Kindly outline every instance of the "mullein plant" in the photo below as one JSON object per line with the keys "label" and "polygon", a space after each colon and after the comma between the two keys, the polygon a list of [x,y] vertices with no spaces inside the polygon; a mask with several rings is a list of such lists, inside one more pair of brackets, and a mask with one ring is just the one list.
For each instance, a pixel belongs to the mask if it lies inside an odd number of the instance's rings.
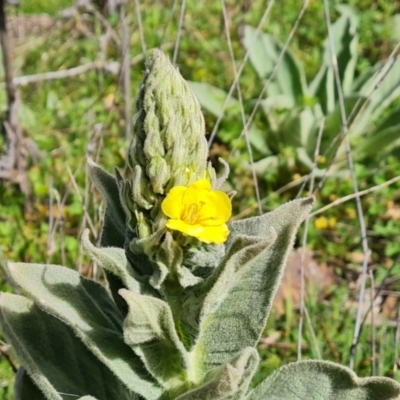
{"label": "mullein plant", "polygon": [[91,243],[88,231],[83,234],[82,242],[85,250],[105,271],[107,287],[63,266],[17,263],[8,263],[9,274],[27,297],[3,292],[0,298],[0,320],[4,335],[13,347],[21,365],[16,377],[15,398],[20,400],[59,399],[103,400],[164,399],[194,400],[333,399],[400,399],[400,385],[387,378],[359,378],[349,369],[329,362],[307,361],[289,364],[279,369],[256,387],[250,385],[260,361],[256,346],[262,333],[298,228],[312,207],[313,198],[292,201],[265,215],[229,223],[231,212],[231,197],[219,189],[228,175],[228,166],[222,161],[225,172],[218,177],[209,161],[203,117],[197,100],[184,80],[162,52],[156,49],[148,62],[137,100],[137,113],[134,119],[133,140],[129,149],[124,177],[117,170],[114,178],[89,159],[88,168],[93,181],[107,203],[99,248]]}

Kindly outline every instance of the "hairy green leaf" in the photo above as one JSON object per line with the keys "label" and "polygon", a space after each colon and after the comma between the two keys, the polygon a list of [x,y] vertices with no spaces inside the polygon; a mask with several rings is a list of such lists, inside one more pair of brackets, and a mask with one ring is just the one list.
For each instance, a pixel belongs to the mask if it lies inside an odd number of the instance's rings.
{"label": "hairy green leaf", "polygon": [[9,263],[8,267],[14,281],[30,294],[35,302],[41,309],[58,318],[70,326],[75,333],[92,352],[130,389],[139,393],[149,399],[157,399],[162,390],[149,375],[140,360],[128,345],[124,343],[122,330],[123,316],[113,302],[105,289],[96,282],[83,278],[76,272],[67,268],[54,265],[26,264],[21,263]]}
{"label": "hairy green leaf", "polygon": [[116,247],[97,247],[92,244],[89,239],[89,231],[87,228],[82,235],[82,243],[83,247],[90,257],[104,269],[120,278],[126,288],[136,293],[141,293],[140,283],[133,277],[133,271],[128,261],[124,250]]}
{"label": "hairy green leaf", "polygon": [[206,399],[219,400],[225,399],[238,400],[243,399],[242,395],[246,393],[251,379],[257,369],[259,358],[257,351],[253,348],[246,348],[237,354],[225,365],[213,369],[208,372],[204,379],[204,383],[198,387],[180,396],[175,400],[202,400]]}
{"label": "hairy green leaf", "polygon": [[293,363],[287,365],[277,370],[254,389],[246,399],[249,400],[328,400],[396,400],[400,398],[400,385],[394,380],[387,378],[374,377],[368,378],[358,378],[354,372],[348,368],[329,362],[311,360]]}
{"label": "hairy green leaf", "polygon": [[[27,372],[25,368],[20,367],[17,372],[14,388],[14,392],[15,400],[46,400],[46,399],[42,391],[35,385],[30,377]],[[1,315],[1,308],[0,310],[0,317]]]}
{"label": "hairy green leaf", "polygon": [[110,246],[124,248],[126,223],[126,216],[119,197],[119,190],[116,179],[112,175],[105,171],[90,159],[88,159],[88,167],[91,179],[101,194],[106,203],[106,208],[102,230],[101,239],[101,245],[106,247]]}
{"label": "hairy green leaf", "polygon": [[[112,175],[105,171],[89,158],[87,163],[90,176],[94,184],[101,194],[106,204],[105,212],[100,240],[100,245],[106,247],[112,246],[113,247],[124,248],[126,224],[126,217],[125,212],[121,204],[119,189],[117,181]],[[120,278],[113,274],[105,271],[106,277],[115,302],[122,312],[126,311],[118,293],[119,289],[124,288]]]}
{"label": "hairy green leaf", "polygon": [[136,353],[143,361],[146,367],[157,380],[162,385],[169,391],[173,391],[185,384],[186,378],[186,370],[188,362],[185,348],[181,342],[175,329],[172,313],[168,304],[161,300],[148,296],[139,295],[127,290],[121,290],[120,293],[128,304],[129,308],[129,312],[124,322],[124,339],[127,344],[131,346]]}
{"label": "hairy green leaf", "polygon": [[[113,373],[93,355],[73,331],[58,318],[47,313],[38,308],[32,301],[17,295],[3,293],[0,298],[0,319],[2,327],[7,338],[14,348],[20,361],[34,382],[49,400],[64,399],[91,394],[101,400],[117,399],[130,400],[131,396],[129,389],[123,385]],[[37,391],[30,392],[23,375],[23,386],[17,385],[17,394],[21,400],[43,399],[37,396]]]}
{"label": "hairy green leaf", "polygon": [[196,357],[199,370],[203,368],[202,361],[206,369],[227,363],[232,356],[245,347],[255,347],[263,330],[286,263],[287,256],[292,246],[298,228],[311,209],[313,202],[313,198],[292,201],[265,215],[234,222],[229,225],[230,233],[227,243],[228,252],[218,269],[207,284],[211,286],[203,303],[200,315],[200,336],[192,353]]}

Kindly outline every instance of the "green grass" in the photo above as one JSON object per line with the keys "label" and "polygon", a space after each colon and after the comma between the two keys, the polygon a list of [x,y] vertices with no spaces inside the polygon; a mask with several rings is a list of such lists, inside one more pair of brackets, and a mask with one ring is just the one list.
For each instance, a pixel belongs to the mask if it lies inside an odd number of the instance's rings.
{"label": "green grass", "polygon": [[19,10],[22,14],[30,15],[36,14],[47,13],[52,15],[65,8],[70,7],[75,3],[71,0],[26,0],[21,3]]}

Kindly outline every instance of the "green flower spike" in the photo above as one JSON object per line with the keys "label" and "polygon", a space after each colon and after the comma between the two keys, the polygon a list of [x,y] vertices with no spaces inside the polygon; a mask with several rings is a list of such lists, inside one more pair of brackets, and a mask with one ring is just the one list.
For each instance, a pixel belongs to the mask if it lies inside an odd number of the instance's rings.
{"label": "green flower spike", "polygon": [[[133,139],[129,149],[127,165],[132,176],[129,181],[122,185],[125,198],[124,205],[128,212],[131,229],[136,230],[136,224],[146,224],[151,227],[150,232],[154,232],[165,226],[165,218],[160,209],[160,204],[166,194],[174,186],[185,186],[196,180],[207,177],[212,179],[216,176],[211,166],[207,161],[208,151],[207,142],[205,136],[205,124],[199,103],[186,82],[161,51],[155,50],[152,57],[148,62],[136,103],[137,113],[134,118],[133,131]],[[141,230],[139,226],[139,237],[142,238],[149,234],[148,228]]]}
{"label": "green flower spike", "polygon": [[[219,210],[214,210],[212,218],[202,221],[198,218],[204,215],[204,210],[211,210],[214,201],[208,201],[207,206],[202,207],[203,201],[200,194],[191,197],[191,203],[187,205],[186,210],[190,215],[175,215],[182,209],[185,200],[179,198],[173,218],[162,210],[162,205],[166,197],[171,198],[171,194],[181,188],[181,192],[196,182],[204,182],[209,190],[208,199],[218,192],[227,199],[226,194],[211,189],[221,185],[228,174],[228,166],[224,163],[225,171],[221,178],[217,178],[211,163],[207,161],[208,149],[205,134],[205,124],[198,100],[178,71],[161,51],[155,50],[147,65],[136,103],[137,112],[134,118],[133,131],[133,139],[128,152],[126,174],[125,178],[118,178],[122,204],[128,217],[128,238],[126,245],[128,258],[136,270],[146,270],[147,280],[151,287],[160,290],[166,278],[177,280],[184,287],[202,281],[190,267],[190,257],[181,257],[181,254],[189,252],[191,257],[201,247],[206,250],[205,243],[223,243],[226,239],[229,231],[225,223],[230,216],[231,205],[228,199],[224,205],[226,217],[223,221],[212,222]],[[170,261],[164,258],[167,253],[171,257],[175,260],[173,267],[169,267]],[[174,239],[170,241],[165,234],[170,228]],[[194,219],[183,228],[181,216],[185,220]],[[216,253],[214,247],[210,251]]]}

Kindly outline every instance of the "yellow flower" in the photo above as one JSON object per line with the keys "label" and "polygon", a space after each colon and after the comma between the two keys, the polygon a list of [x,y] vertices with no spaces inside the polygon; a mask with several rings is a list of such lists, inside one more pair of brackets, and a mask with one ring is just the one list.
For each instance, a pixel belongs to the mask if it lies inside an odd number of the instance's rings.
{"label": "yellow flower", "polygon": [[211,190],[211,185],[209,181],[204,178],[193,183],[189,187],[181,186],[173,187],[169,192],[161,205],[162,211],[170,218],[167,222],[166,226],[170,229],[179,231],[187,235],[192,236],[206,243],[215,243],[219,244],[225,242],[229,233],[226,223],[231,215],[232,207],[229,197],[223,192],[216,190]]}
{"label": "yellow flower", "polygon": [[314,221],[315,228],[323,230],[330,229],[330,230],[335,229],[337,221],[335,217],[333,217],[327,218],[323,216],[318,218]]}

